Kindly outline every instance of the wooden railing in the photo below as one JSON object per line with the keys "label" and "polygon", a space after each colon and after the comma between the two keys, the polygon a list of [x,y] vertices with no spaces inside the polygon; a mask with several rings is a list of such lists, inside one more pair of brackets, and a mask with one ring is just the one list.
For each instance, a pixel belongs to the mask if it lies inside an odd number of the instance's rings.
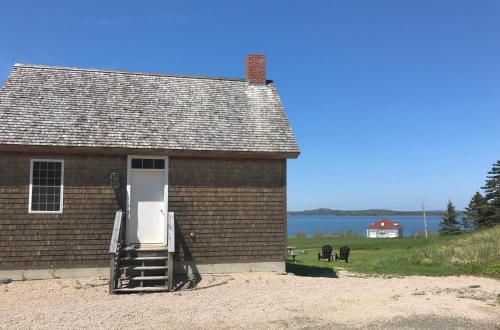
{"label": "wooden railing", "polygon": [[120,253],[121,249],[125,243],[125,227],[124,214],[122,210],[117,210],[115,217],[113,230],[112,237],[110,243],[109,253],[111,258],[110,265],[109,292],[111,295],[114,289],[118,286],[119,267],[120,257]]}
{"label": "wooden railing", "polygon": [[167,238],[168,260],[168,283],[169,291],[172,291],[173,287],[174,265],[175,241],[175,221],[174,212],[167,212]]}

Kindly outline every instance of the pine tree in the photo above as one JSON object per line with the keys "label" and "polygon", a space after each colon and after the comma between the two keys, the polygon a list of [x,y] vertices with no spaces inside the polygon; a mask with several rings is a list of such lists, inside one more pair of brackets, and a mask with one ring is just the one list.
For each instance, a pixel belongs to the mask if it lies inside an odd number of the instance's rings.
{"label": "pine tree", "polygon": [[486,227],[488,227],[489,206],[488,206],[484,197],[479,192],[475,192],[477,193],[471,198],[469,205],[465,208],[464,212],[464,216],[462,218],[462,225],[465,231],[469,231]]}
{"label": "pine tree", "polygon": [[461,232],[458,221],[457,220],[457,214],[455,208],[455,207],[451,201],[449,201],[447,207],[447,212],[443,215],[442,220],[440,224],[439,234],[442,235],[453,235],[460,234]]}
{"label": "pine tree", "polygon": [[498,161],[493,165],[492,170],[488,172],[485,186],[481,188],[485,190],[485,197],[486,205],[485,209],[486,217],[484,225],[486,227],[494,226],[495,225],[500,224],[500,160],[496,160]]}

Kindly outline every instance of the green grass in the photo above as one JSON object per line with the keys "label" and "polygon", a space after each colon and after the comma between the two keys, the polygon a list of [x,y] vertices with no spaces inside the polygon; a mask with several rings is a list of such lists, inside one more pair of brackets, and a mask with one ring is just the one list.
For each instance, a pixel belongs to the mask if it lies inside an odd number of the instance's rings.
{"label": "green grass", "polygon": [[[356,237],[348,237],[288,238],[288,245],[293,246],[299,250],[306,250],[296,258],[297,264],[287,263],[287,271],[301,275],[322,276],[341,268],[360,273],[386,275],[419,275],[436,276],[469,274],[500,278],[500,225],[490,229],[451,237],[432,236],[427,239],[423,237],[415,237],[391,239],[383,239]],[[317,261],[317,254],[326,243],[332,245],[337,253],[340,246],[346,245],[352,248],[348,264],[343,261],[335,262]]]}

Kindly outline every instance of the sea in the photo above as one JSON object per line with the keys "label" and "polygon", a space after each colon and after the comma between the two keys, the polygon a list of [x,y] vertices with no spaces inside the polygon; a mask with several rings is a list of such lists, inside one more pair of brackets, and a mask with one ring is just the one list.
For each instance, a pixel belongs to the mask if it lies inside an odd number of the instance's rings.
{"label": "sea", "polygon": [[[304,233],[309,236],[313,236],[316,233],[334,234],[339,233],[343,233],[350,231],[357,233],[361,236],[366,236],[366,229],[372,222],[384,219],[388,219],[400,223],[403,227],[403,236],[412,236],[416,234],[424,233],[424,221],[422,216],[292,216],[288,215],[288,236],[294,236],[299,232]],[[441,220],[441,216],[427,216],[427,227],[429,232],[437,233]]]}

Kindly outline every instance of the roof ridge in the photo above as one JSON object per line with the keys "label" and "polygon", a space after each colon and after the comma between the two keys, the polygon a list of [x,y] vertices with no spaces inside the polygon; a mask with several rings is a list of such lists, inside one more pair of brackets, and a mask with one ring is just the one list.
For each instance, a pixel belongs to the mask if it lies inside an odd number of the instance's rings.
{"label": "roof ridge", "polygon": [[[171,74],[148,72],[139,72],[119,70],[103,69],[85,68],[54,66],[43,65],[29,64],[15,63],[13,67],[24,67],[41,69],[62,70],[72,71],[93,72],[105,73],[122,74],[132,75],[147,76],[172,77],[176,78],[199,79],[224,80],[246,82],[247,80],[243,78],[218,77],[204,76],[187,75],[179,74]],[[268,83],[272,82],[272,80],[267,80]]]}

